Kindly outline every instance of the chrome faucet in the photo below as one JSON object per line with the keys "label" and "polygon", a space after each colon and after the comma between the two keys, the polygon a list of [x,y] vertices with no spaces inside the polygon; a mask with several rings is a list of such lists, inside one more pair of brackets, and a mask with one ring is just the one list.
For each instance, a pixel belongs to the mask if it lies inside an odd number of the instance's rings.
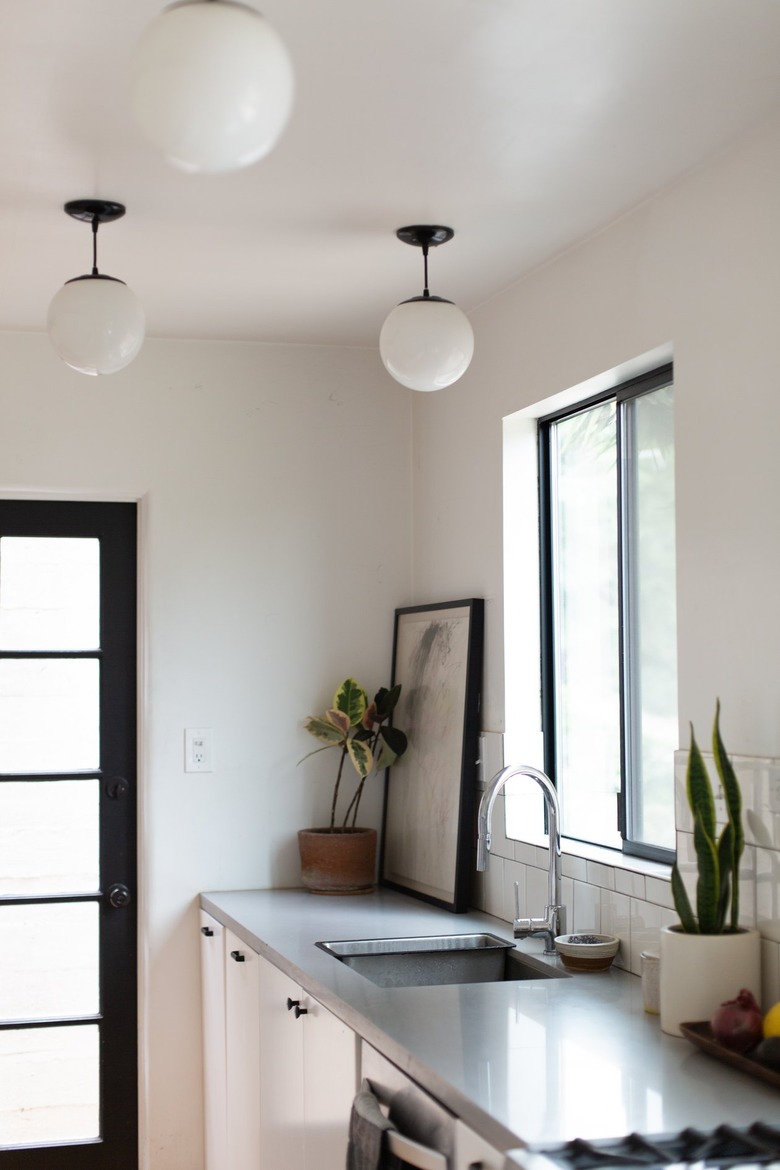
{"label": "chrome faucet", "polygon": [[548,894],[544,917],[522,918],[518,916],[519,886],[515,882],[516,916],[513,922],[513,933],[515,938],[546,937],[545,954],[555,954],[554,938],[566,931],[566,909],[561,903],[561,854],[560,811],[556,790],[546,774],[528,765],[509,766],[502,769],[490,782],[483,793],[478,812],[477,871],[486,870],[491,841],[490,828],[491,815],[495,800],[508,781],[518,776],[526,776],[536,781],[542,790],[547,810],[549,838]]}

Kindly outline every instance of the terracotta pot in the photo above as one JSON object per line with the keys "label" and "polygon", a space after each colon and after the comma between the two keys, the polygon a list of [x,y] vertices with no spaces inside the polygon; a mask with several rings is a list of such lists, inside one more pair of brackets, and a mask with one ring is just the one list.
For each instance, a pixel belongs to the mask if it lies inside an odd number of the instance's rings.
{"label": "terracotta pot", "polygon": [[370,893],[375,889],[377,831],[370,828],[355,828],[332,831],[326,828],[315,828],[298,831],[302,885],[314,894],[353,895]]}
{"label": "terracotta pot", "polygon": [[681,1035],[680,1023],[708,1021],[716,1008],[724,1001],[734,998],[743,987],[751,991],[761,1003],[761,936],[756,929],[743,929],[733,934],[707,935],[687,934],[677,926],[661,928],[660,937],[660,1009],[662,1030],[671,1035]]}

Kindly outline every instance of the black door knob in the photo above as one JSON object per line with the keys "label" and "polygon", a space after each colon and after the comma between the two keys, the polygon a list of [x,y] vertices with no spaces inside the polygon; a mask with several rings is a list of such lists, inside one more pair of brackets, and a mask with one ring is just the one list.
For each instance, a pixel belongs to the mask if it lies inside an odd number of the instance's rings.
{"label": "black door knob", "polygon": [[106,793],[110,798],[115,800],[124,799],[128,795],[130,788],[128,781],[123,777],[112,777],[106,781],[105,788]]}
{"label": "black door knob", "polygon": [[119,909],[128,907],[132,900],[132,896],[128,887],[121,883],[113,883],[107,891],[107,899],[111,907]]}

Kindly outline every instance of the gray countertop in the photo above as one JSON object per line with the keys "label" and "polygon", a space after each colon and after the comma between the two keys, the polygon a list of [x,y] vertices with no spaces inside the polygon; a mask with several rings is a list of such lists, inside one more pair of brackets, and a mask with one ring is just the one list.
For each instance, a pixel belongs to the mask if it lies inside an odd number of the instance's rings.
{"label": "gray countertop", "polygon": [[[511,940],[509,925],[479,912],[457,915],[382,888],[371,895],[351,898],[316,896],[297,890],[211,892],[201,895],[201,906],[291,977],[388,1058],[500,1149],[523,1143],[552,1143],[576,1137],[595,1138],[676,1131],[689,1124],[708,1129],[724,1121],[743,1126],[759,1119],[780,1124],[780,1091],[702,1054],[687,1041],[662,1034],[658,1018],[644,1013],[639,978],[619,970],[556,979],[435,987],[381,989],[314,945],[317,941],[427,934],[455,934],[486,930]],[[519,949],[541,956],[542,941],[519,942]]]}

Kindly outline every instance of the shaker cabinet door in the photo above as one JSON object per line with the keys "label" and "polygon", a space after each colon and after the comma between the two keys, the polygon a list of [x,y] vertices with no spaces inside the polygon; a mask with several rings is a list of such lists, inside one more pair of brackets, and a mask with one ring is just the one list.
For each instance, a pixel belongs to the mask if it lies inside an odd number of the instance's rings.
{"label": "shaker cabinet door", "polygon": [[265,960],[261,960],[262,966],[260,982],[260,1021],[261,1055],[260,1084],[261,1119],[260,1170],[301,1170],[304,1166],[304,1146],[303,1041],[306,1016],[302,990],[281,971]]}
{"label": "shaker cabinet door", "polygon": [[225,1165],[232,1170],[260,1170],[260,1014],[259,1007],[260,965],[263,961],[258,954],[225,927],[226,1050],[227,1158]]}
{"label": "shaker cabinet door", "polygon": [[200,918],[201,982],[202,996],[204,1124],[205,1156],[205,1170],[221,1170],[227,1163],[226,1024],[224,926],[201,909]]}

